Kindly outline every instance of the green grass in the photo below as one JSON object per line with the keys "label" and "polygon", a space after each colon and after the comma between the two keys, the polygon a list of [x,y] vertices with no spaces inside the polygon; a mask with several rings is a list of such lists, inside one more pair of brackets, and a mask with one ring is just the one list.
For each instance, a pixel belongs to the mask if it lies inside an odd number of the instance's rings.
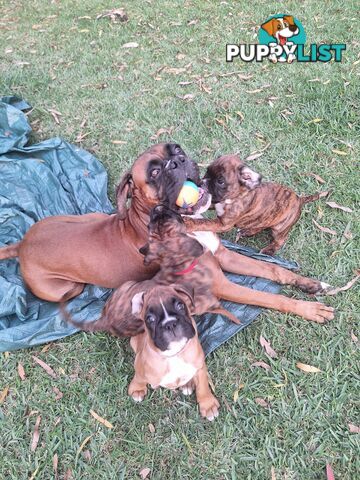
{"label": "green grass", "polygon": [[[358,27],[356,2],[287,2],[286,8],[277,2],[147,1],[123,1],[130,20],[124,24],[112,24],[106,19],[95,21],[96,15],[119,4],[109,1],[85,0],[79,2],[3,1],[0,36],[0,92],[21,95],[35,107],[29,117],[34,129],[32,142],[58,135],[74,143],[80,132],[88,134],[81,145],[95,152],[109,172],[111,187],[139,153],[155,141],[150,139],[161,128],[174,128],[159,140],[175,140],[204,165],[221,153],[239,152],[245,156],[271,143],[263,156],[251,164],[266,177],[288,184],[301,193],[311,193],[321,189],[332,189],[331,200],[354,209],[352,214],[328,208],[323,201],[307,206],[281,254],[298,261],[305,273],[339,286],[349,281],[359,263],[359,232],[355,210],[359,203],[358,155],[359,147],[359,100]],[[37,470],[36,478],[53,479],[53,455],[58,454],[59,479],[71,468],[73,479],[137,479],[142,468],[150,467],[152,479],[270,479],[272,466],[278,479],[316,480],[325,478],[325,465],[330,462],[337,478],[352,480],[360,476],[359,435],[348,433],[348,423],[359,424],[357,348],[350,335],[358,327],[359,291],[355,288],[325,300],[337,309],[336,319],[324,327],[290,316],[267,311],[256,322],[208,357],[207,363],[221,404],[221,414],[213,424],[199,419],[195,400],[164,390],[152,392],[143,404],[136,405],[127,397],[127,386],[133,373],[133,357],[127,341],[119,341],[102,334],[92,335],[80,334],[54,344],[43,354],[39,348],[1,356],[0,392],[9,385],[9,394],[0,407],[0,478],[24,480]],[[285,9],[303,22],[309,43],[348,43],[343,63],[286,65],[225,63],[225,43],[254,42],[254,29],[271,14]],[[258,343],[261,334],[271,341],[280,358],[269,361]],[[39,446],[33,454],[29,449],[36,416],[41,415]],[[55,381],[33,362],[34,353],[52,366],[59,376]],[[304,374],[295,367],[297,361],[317,366],[323,371],[317,374]],[[112,431],[97,423],[88,413],[91,408],[114,425]],[[336,238],[318,231],[311,219],[338,232]],[[271,363],[272,371],[250,367],[257,359]],[[16,371],[19,361],[24,365],[27,380],[21,381]],[[54,108],[62,113],[58,126],[47,109]],[[222,74],[238,71],[252,77],[247,80]],[[265,409],[254,402],[259,396],[271,405]],[[138,42],[139,48],[123,49],[123,43]],[[311,172],[322,176],[326,185],[318,185]],[[55,401],[54,385],[65,395]],[[91,434],[91,439],[77,456],[80,445]],[[167,68],[186,68],[177,75]],[[233,393],[244,383],[235,403]],[[180,98],[187,94],[195,95],[189,102]],[[353,238],[342,236],[347,226]],[[250,245],[260,245],[259,239],[247,241]],[[337,155],[333,150],[345,150],[346,156]],[[293,113],[285,118],[281,114],[285,109]],[[298,291],[286,293],[304,298]],[[322,118],[320,123],[310,123],[313,118]],[[248,93],[265,86],[260,93]]]}

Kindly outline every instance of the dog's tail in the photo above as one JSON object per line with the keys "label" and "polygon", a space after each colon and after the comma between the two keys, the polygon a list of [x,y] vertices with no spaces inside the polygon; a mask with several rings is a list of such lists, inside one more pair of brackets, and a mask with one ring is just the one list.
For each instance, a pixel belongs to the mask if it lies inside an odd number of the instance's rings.
{"label": "dog's tail", "polygon": [[0,260],[11,258],[14,258],[18,256],[18,253],[21,242],[19,242],[3,247],[0,248]]}
{"label": "dog's tail", "polygon": [[231,313],[227,310],[221,307],[217,307],[219,308],[216,308],[209,310],[209,313],[217,313],[227,317],[228,318],[233,322],[237,324],[241,324],[241,321]]}
{"label": "dog's tail", "polygon": [[62,300],[59,305],[59,309],[61,313],[66,321],[68,323],[81,330],[91,332],[99,331],[104,330],[104,326],[101,321],[101,318],[91,322],[81,322],[74,320],[66,308],[66,303]]}
{"label": "dog's tail", "polygon": [[312,202],[324,197],[328,196],[329,192],[330,191],[323,191],[325,192],[320,192],[312,195],[299,197],[302,203],[302,205]]}

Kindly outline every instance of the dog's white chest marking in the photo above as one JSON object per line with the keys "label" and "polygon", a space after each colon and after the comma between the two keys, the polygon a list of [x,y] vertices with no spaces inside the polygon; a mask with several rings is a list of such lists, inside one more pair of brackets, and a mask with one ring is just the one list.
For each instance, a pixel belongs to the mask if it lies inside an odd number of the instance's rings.
{"label": "dog's white chest marking", "polygon": [[203,246],[209,250],[214,254],[216,254],[215,253],[219,247],[220,241],[216,234],[215,234],[211,232],[203,232],[197,231],[199,232],[194,232],[189,235],[193,237],[200,242]]}
{"label": "dog's white chest marking", "polygon": [[216,203],[215,205],[215,209],[218,217],[219,217],[223,216],[225,212],[224,207],[222,203]]}
{"label": "dog's white chest marking", "polygon": [[[200,242],[203,246],[209,250],[210,250],[214,255],[217,250],[218,249],[220,244],[220,240],[218,236],[212,232],[207,232],[195,231],[197,232],[192,232],[189,236],[194,238]],[[192,215],[189,217],[197,219],[196,218],[200,219],[204,217],[200,214],[195,214],[197,215]]]}
{"label": "dog's white chest marking", "polygon": [[168,365],[169,371],[159,382],[160,386],[165,388],[174,389],[184,385],[190,381],[194,376],[197,370],[193,365],[186,362],[180,358],[176,356],[168,358]]}

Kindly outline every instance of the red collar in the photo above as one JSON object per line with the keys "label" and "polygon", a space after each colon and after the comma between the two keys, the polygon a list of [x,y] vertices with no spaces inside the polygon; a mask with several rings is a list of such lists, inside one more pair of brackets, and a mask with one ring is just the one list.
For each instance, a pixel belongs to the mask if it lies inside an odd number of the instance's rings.
{"label": "red collar", "polygon": [[184,275],[190,272],[196,267],[198,263],[198,259],[194,259],[192,263],[185,269],[178,272],[175,272],[175,275]]}

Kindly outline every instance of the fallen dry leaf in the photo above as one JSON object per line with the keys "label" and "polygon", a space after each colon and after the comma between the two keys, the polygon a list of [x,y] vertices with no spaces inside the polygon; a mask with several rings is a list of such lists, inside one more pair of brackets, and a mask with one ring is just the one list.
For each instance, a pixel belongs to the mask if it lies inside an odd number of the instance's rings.
{"label": "fallen dry leaf", "polygon": [[346,156],[349,154],[346,152],[341,150],[333,149],[332,152],[338,155],[342,156]]}
{"label": "fallen dry leaf", "polygon": [[336,236],[337,234],[337,232],[327,227],[324,227],[320,225],[313,219],[313,223],[315,224],[318,229],[325,233],[332,234],[330,235]]}
{"label": "fallen dry leaf", "polygon": [[30,478],[29,479],[29,480],[33,480],[35,479],[38,472],[40,468],[40,466],[38,466],[32,474]]}
{"label": "fallen dry leaf", "polygon": [[342,206],[338,204],[335,202],[325,202],[328,206],[335,209],[339,209],[346,212],[351,213],[354,211],[348,207]]}
{"label": "fallen dry leaf", "polygon": [[308,174],[313,177],[321,184],[325,184],[325,180],[317,174],[311,172],[311,173]]}
{"label": "fallen dry leaf", "polygon": [[90,449],[89,451],[88,449],[84,451],[83,454],[84,459],[89,462],[91,459],[91,454]]}
{"label": "fallen dry leaf", "polygon": [[2,404],[7,396],[9,391],[9,386],[8,386],[4,388],[0,394],[0,404]]}
{"label": "fallen dry leaf", "polygon": [[330,464],[326,464],[326,470],[327,480],[335,480],[335,476],[334,475],[333,470]]}
{"label": "fallen dry leaf", "polygon": [[187,94],[181,97],[180,98],[185,101],[189,102],[193,100],[195,96],[194,94]]}
{"label": "fallen dry leaf", "polygon": [[318,368],[310,365],[304,364],[300,362],[297,362],[296,367],[301,370],[307,373],[317,373],[322,371]]}
{"label": "fallen dry leaf", "polygon": [[262,152],[255,152],[249,155],[249,156],[245,158],[245,161],[250,161],[255,160],[260,157],[265,153]]}
{"label": "fallen dry leaf", "polygon": [[108,421],[102,417],[99,416],[95,411],[91,410],[90,409],[90,413],[99,423],[103,424],[106,428],[111,429],[113,428],[113,425]]}
{"label": "fallen dry leaf", "polygon": [[55,476],[55,480],[58,478],[58,455],[55,453],[53,457],[53,468]]}
{"label": "fallen dry leaf", "polygon": [[69,468],[68,468],[64,476],[64,480],[71,480],[73,478],[72,474],[72,470]]}
{"label": "fallen dry leaf", "polygon": [[143,480],[145,480],[149,475],[151,471],[150,468],[144,468],[140,471],[140,475]]}
{"label": "fallen dry leaf", "polygon": [[358,338],[353,332],[352,330],[351,332],[351,338],[354,343],[358,343],[359,339]]}
{"label": "fallen dry leaf", "polygon": [[124,22],[128,21],[128,16],[124,8],[116,8],[111,10],[103,12],[103,13],[98,15],[95,20],[98,20],[102,18],[110,17],[110,18],[113,23]]}
{"label": "fallen dry leaf", "polygon": [[264,348],[267,355],[272,358],[276,358],[277,357],[277,353],[275,352],[271,346],[270,342],[265,339],[261,334],[259,340],[260,341],[260,345]]}
{"label": "fallen dry leaf", "polygon": [[160,128],[154,135],[149,138],[152,140],[156,140],[162,135],[167,134],[171,134],[175,127],[173,126],[172,126],[168,128]]}
{"label": "fallen dry leaf", "polygon": [[350,423],[348,425],[349,428],[349,432],[352,433],[360,433],[360,427]]}
{"label": "fallen dry leaf", "polygon": [[41,420],[41,416],[39,415],[36,420],[34,430],[32,439],[31,444],[31,452],[33,452],[36,450],[39,440],[40,437],[39,428]]}
{"label": "fallen dry leaf", "polygon": [[34,355],[32,355],[32,357],[36,363],[44,369],[51,377],[56,378],[57,378],[57,376],[53,369],[47,364],[36,356]]}
{"label": "fallen dry leaf", "polygon": [[49,343],[45,345],[41,350],[42,353],[46,353],[50,348],[52,345],[52,343]]}
{"label": "fallen dry leaf", "polygon": [[270,364],[269,366],[266,362],[262,361],[258,361],[251,364],[252,367],[260,367],[266,369],[264,370],[269,370],[271,369]]}
{"label": "fallen dry leaf", "polygon": [[110,142],[116,145],[120,145],[127,144],[127,141],[117,140],[113,140]]}
{"label": "fallen dry leaf", "polygon": [[255,399],[256,404],[257,404],[265,408],[269,407],[268,401],[267,403],[263,398],[257,397]]}
{"label": "fallen dry leaf", "polygon": [[162,69],[162,71],[169,74],[178,75],[187,71],[187,68],[183,67],[178,68],[174,67],[166,67]]}
{"label": "fallen dry leaf", "polygon": [[320,118],[315,118],[313,119],[307,123],[308,125],[314,123],[319,123],[324,120]]}
{"label": "fallen dry leaf", "polygon": [[139,47],[139,44],[135,42],[129,42],[124,44],[123,43],[122,48],[135,48]]}
{"label": "fallen dry leaf", "polygon": [[276,480],[276,476],[275,469],[272,465],[271,470],[271,480]]}
{"label": "fallen dry leaf", "polygon": [[24,381],[26,378],[25,371],[23,366],[19,361],[18,365],[18,369],[17,367],[18,373],[22,381]]}
{"label": "fallen dry leaf", "polygon": [[53,387],[53,391],[56,395],[55,400],[59,400],[63,397],[63,393],[56,387]]}
{"label": "fallen dry leaf", "polygon": [[356,276],[345,285],[342,287],[335,288],[330,290],[326,291],[326,295],[335,295],[341,291],[345,291],[350,289],[356,282],[359,279],[360,275],[360,269],[355,272],[357,272]]}
{"label": "fallen dry leaf", "polygon": [[155,432],[155,427],[151,422],[148,426],[150,433],[154,434]]}
{"label": "fallen dry leaf", "polygon": [[54,119],[55,123],[59,125],[60,123],[59,115],[60,116],[62,116],[62,114],[58,111],[54,109],[48,109],[48,111]]}
{"label": "fallen dry leaf", "polygon": [[78,457],[81,452],[85,446],[90,440],[92,438],[93,434],[91,435],[90,435],[84,439],[84,440],[81,444],[77,451],[76,456]]}
{"label": "fallen dry leaf", "polygon": [[235,390],[233,397],[234,402],[236,403],[238,399],[239,395],[239,391],[243,388],[244,388],[245,385],[244,384],[240,384],[238,388],[236,389],[238,390]]}

